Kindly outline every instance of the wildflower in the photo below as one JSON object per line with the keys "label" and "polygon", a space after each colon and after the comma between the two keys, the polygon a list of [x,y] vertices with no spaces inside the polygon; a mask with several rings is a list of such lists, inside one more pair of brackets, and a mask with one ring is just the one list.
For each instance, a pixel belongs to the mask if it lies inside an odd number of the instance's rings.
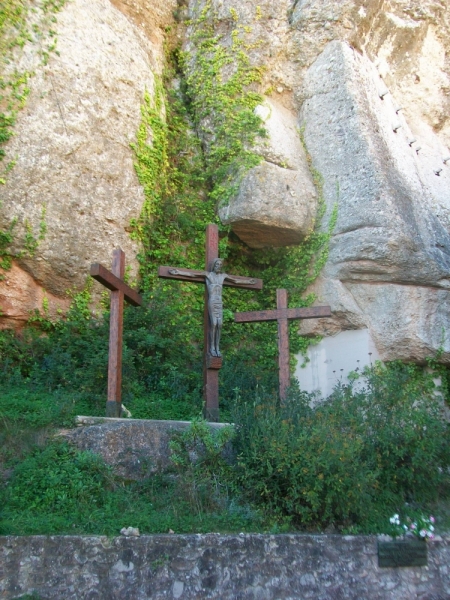
{"label": "wildflower", "polygon": [[400,525],[400,521],[399,516],[398,514],[394,514],[393,517],[390,518],[390,523],[394,525]]}

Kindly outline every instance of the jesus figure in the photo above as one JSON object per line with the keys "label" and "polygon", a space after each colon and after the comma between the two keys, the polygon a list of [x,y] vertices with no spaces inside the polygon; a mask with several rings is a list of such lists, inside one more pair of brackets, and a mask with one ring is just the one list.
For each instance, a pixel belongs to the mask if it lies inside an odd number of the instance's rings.
{"label": "jesus figure", "polygon": [[213,269],[211,272],[205,271],[195,274],[177,269],[172,269],[168,272],[173,275],[179,275],[189,277],[198,277],[199,275],[205,277],[205,282],[208,294],[208,311],[210,323],[209,348],[210,355],[216,357],[221,357],[219,347],[222,324],[223,324],[223,313],[222,290],[224,281],[228,280],[237,285],[253,284],[257,281],[254,279],[239,279],[222,272],[223,261],[218,257],[213,263]]}

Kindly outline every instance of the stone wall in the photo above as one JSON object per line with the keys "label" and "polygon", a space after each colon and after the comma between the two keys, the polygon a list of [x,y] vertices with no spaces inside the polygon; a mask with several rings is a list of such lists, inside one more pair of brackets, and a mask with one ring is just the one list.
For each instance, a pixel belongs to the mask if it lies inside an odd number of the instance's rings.
{"label": "stone wall", "polygon": [[165,598],[183,599],[258,600],[300,599],[331,600],[445,600],[450,598],[450,538],[429,542],[428,567],[395,569],[378,567],[376,538],[372,536],[292,535],[263,535],[249,534],[229,535],[208,534],[204,535],[161,535],[126,538],[64,536],[0,537],[1,572],[0,598],[9,600],[34,592],[43,600],[141,600]]}

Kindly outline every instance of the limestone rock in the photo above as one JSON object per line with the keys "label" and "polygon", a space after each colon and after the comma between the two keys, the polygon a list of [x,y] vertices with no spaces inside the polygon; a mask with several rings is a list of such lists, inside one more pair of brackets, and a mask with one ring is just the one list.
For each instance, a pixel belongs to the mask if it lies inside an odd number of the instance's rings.
{"label": "limestone rock", "polygon": [[[74,429],[61,431],[60,435],[80,450],[89,450],[101,456],[106,463],[113,467],[114,471],[120,476],[130,480],[137,480],[145,478],[152,474],[167,470],[171,464],[169,443],[173,435],[185,431],[192,425],[188,421],[166,421],[97,417],[88,417],[78,416],[76,420],[78,427]],[[213,432],[227,426],[221,423],[209,423],[208,426]],[[232,460],[233,454],[231,447],[227,445],[224,451],[224,457],[228,460]],[[191,454],[191,460],[195,461],[198,457]]]}
{"label": "limestone rock", "polygon": [[[18,70],[35,68],[36,74],[30,80],[31,92],[25,108],[19,114],[13,137],[7,145],[5,162],[17,160],[3,189],[0,210],[0,226],[5,229],[15,219],[13,252],[21,253],[28,230],[37,239],[40,233],[40,223],[45,222],[46,232],[33,256],[25,254],[16,264],[33,279],[35,286],[56,297],[65,298],[68,289],[81,290],[87,280],[90,262],[101,262],[109,267],[113,248],[120,247],[125,251],[132,275],[136,275],[138,245],[129,235],[130,220],[140,214],[144,196],[135,174],[130,143],[134,141],[141,117],[140,108],[145,90],[154,91],[154,74],[161,70],[162,61],[162,31],[158,28],[169,22],[175,1],[152,3],[150,10],[145,2],[114,2],[122,8],[140,12],[145,27],[137,26],[107,0],[74,0],[67,3],[56,18],[57,52],[50,53],[47,66],[39,65],[33,53],[37,50],[27,46],[17,65]],[[30,296],[18,305],[10,293],[7,302],[2,300],[1,310],[15,319],[24,315],[23,307],[40,308]],[[154,41],[144,34],[144,28],[154,29]]]}
{"label": "limestone rock", "polygon": [[[336,328],[349,328],[350,323],[364,321],[371,333],[383,359],[406,358],[420,361],[443,345],[445,349],[444,361],[450,359],[450,337],[447,332],[450,259],[449,212],[450,208],[450,173],[446,172],[437,177],[431,167],[439,162],[443,146],[437,137],[419,155],[407,141],[412,137],[408,119],[396,113],[394,100],[388,95],[381,99],[379,93],[379,75],[371,62],[344,43],[335,41],[330,43],[309,70],[304,82],[305,99],[302,110],[306,143],[314,164],[324,177],[324,195],[330,212],[334,203],[338,203],[338,219],[330,246],[330,255],[321,280],[316,287],[320,298],[337,310],[335,320]],[[330,324],[303,324],[302,330],[316,333]],[[334,292],[345,287],[345,326],[342,321],[342,295]],[[393,122],[403,125],[397,132],[393,132]]]}
{"label": "limestone rock", "polygon": [[317,194],[309,171],[305,152],[301,142],[295,115],[274,100],[266,99],[265,103],[257,107],[255,112],[263,121],[268,135],[267,139],[261,140],[255,149],[265,160],[259,165],[251,169],[244,177],[236,197],[231,200],[229,205],[219,209],[219,215],[223,223],[230,224],[234,232],[248,245],[253,248],[259,248],[267,246],[284,246],[299,243],[312,227],[317,206]]}
{"label": "limestone rock", "polygon": [[19,328],[25,323],[36,310],[41,312],[44,306],[46,315],[52,320],[56,320],[59,316],[59,312],[65,312],[69,307],[70,300],[66,298],[60,298],[48,292],[39,285],[36,282],[30,274],[19,267],[17,263],[13,262],[12,269],[5,271],[0,270],[0,274],[4,279],[0,281],[0,327],[13,325],[14,327]]}
{"label": "limestone rock", "polygon": [[123,536],[128,537],[140,537],[140,532],[139,528],[131,527],[132,526],[125,528],[124,526],[120,531],[120,532]]}

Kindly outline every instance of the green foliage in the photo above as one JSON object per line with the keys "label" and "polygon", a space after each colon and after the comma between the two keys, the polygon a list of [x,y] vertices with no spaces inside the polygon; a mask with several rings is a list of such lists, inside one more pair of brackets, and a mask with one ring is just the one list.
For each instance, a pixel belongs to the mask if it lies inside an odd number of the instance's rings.
{"label": "green foliage", "polygon": [[[38,392],[48,396],[49,410],[64,413],[61,402],[64,406],[68,403],[90,414],[103,414],[106,395],[108,355],[109,316],[107,312],[98,318],[90,312],[90,291],[86,290],[74,296],[71,307],[64,319],[53,323],[43,314],[31,315],[29,326],[19,334],[6,330],[0,332],[0,375],[4,384],[2,394],[7,403],[9,395],[22,395],[25,400]],[[143,308],[126,308],[124,316],[123,376],[123,400],[136,418],[190,419],[201,412],[201,349],[185,343],[184,315],[176,311],[170,301],[170,294],[160,293],[151,297],[147,294]]]}
{"label": "green foliage", "polygon": [[[222,508],[228,504],[231,490],[230,486],[232,471],[230,460],[232,453],[230,442],[233,436],[233,429],[230,425],[217,430],[212,430],[205,421],[197,419],[193,421],[189,429],[181,433],[175,434],[169,446],[172,452],[171,460],[179,477],[179,481],[183,488],[183,495],[187,498],[193,509],[199,513],[212,508]],[[225,460],[228,454],[229,461]]]}
{"label": "green foliage", "polygon": [[186,496],[184,484],[172,476],[156,475],[141,482],[126,482],[112,475],[111,470],[100,458],[88,452],[80,452],[63,443],[53,442],[42,449],[36,449],[16,468],[7,487],[0,491],[2,514],[0,525],[0,534],[35,534],[80,533],[117,535],[122,527],[131,525],[146,533],[165,533],[171,529],[177,533],[217,531],[247,531],[255,528],[257,519],[252,512],[232,503],[218,507],[210,504],[193,511],[190,499]]}
{"label": "green foliage", "polygon": [[89,452],[78,452],[73,448],[65,444],[53,443],[41,449],[35,451],[17,467],[7,489],[7,501],[10,508],[17,511],[31,511],[36,514],[57,513],[58,517],[68,516],[77,511],[80,505],[91,505],[93,509],[104,504],[106,499],[108,489],[111,485],[111,473],[98,457]]}
{"label": "green foliage", "polygon": [[[190,429],[175,436],[171,444],[173,472],[134,483],[117,478],[99,458],[55,441],[30,451],[22,462],[8,463],[15,468],[8,484],[0,490],[0,505],[2,509],[1,534],[79,533],[116,534],[121,527],[132,525],[145,532],[262,531],[322,530],[331,527],[351,533],[386,532],[386,523],[394,511],[410,515],[436,513],[431,504],[444,499],[450,466],[449,425],[442,418],[442,407],[431,378],[416,367],[393,364],[386,367],[377,365],[363,374],[364,388],[339,385],[328,399],[321,400],[291,389],[290,401],[281,408],[274,397],[262,394],[252,403],[250,394],[236,400],[235,435],[231,426],[212,432],[204,422],[195,419]],[[36,411],[17,409],[24,419],[38,429],[47,419],[39,416],[45,398],[35,395]],[[8,419],[13,419],[14,407],[4,403]]]}
{"label": "green foliage", "polygon": [[[175,313],[183,315],[177,322],[177,332],[183,347],[190,346],[196,350],[202,345],[203,288],[194,284],[160,281],[156,278],[157,265],[167,265],[204,269],[205,225],[217,221],[215,210],[219,202],[226,201],[234,194],[243,175],[262,159],[251,150],[255,140],[266,135],[260,119],[254,115],[254,107],[263,100],[255,90],[263,69],[252,64],[249,57],[254,46],[248,42],[249,29],[240,25],[235,14],[230,21],[231,46],[222,36],[214,34],[214,12],[209,2],[202,11],[190,24],[195,53],[181,53],[176,49],[172,52],[163,82],[157,80],[153,96],[146,92],[142,109],[142,119],[135,145],[136,171],[145,191],[145,204],[140,218],[132,223],[134,237],[140,240],[143,250],[139,257],[141,269],[141,286],[156,298],[165,294]],[[285,249],[252,251],[220,225],[220,255],[227,260],[227,272],[264,278],[264,290],[258,293],[233,289],[225,290],[224,329],[222,347],[227,358],[225,368],[221,370],[221,405],[226,415],[236,387],[251,390],[259,383],[276,388],[277,349],[276,326],[270,323],[237,325],[233,322],[233,311],[274,308],[277,287],[288,287],[290,306],[309,306],[314,300],[313,295],[304,296],[305,290],[314,281],[327,259],[329,241],[336,217],[335,210],[326,229],[319,228],[325,209],[319,174],[313,173],[320,198],[316,224],[301,245]],[[292,354],[303,351],[315,340],[298,337],[295,324],[290,325]]]}
{"label": "green foliage", "polygon": [[286,405],[279,407],[273,397],[258,398],[255,403],[241,402],[236,411],[237,445],[240,484],[246,491],[247,498],[278,518],[296,527],[326,528],[330,525],[341,528],[352,526],[353,531],[384,531],[386,519],[404,503],[428,503],[436,501],[448,481],[450,426],[442,419],[442,405],[436,397],[432,376],[424,374],[419,368],[395,363],[385,367],[378,365],[365,371],[363,390],[354,384],[338,386],[327,400],[315,399],[306,394],[295,394]]}
{"label": "green foliage", "polygon": [[227,204],[228,200],[236,194],[241,179],[247,170],[261,162],[261,156],[251,150],[258,136],[265,137],[266,133],[260,118],[254,114],[254,110],[262,101],[262,96],[251,88],[261,81],[263,68],[253,65],[249,57],[250,50],[259,44],[246,43],[247,32],[245,27],[239,24],[237,13],[231,11],[232,21],[230,34],[231,44],[225,42],[224,36],[215,33],[214,25],[217,17],[210,1],[207,1],[198,18],[191,21],[190,38],[195,48],[195,54],[186,52],[181,55],[182,68],[186,76],[186,96],[191,112],[194,125],[205,141],[205,159],[206,177],[210,184],[210,197],[214,204]]}
{"label": "green foliage", "polygon": [[[9,270],[12,265],[12,256],[8,250],[13,240],[13,230],[16,224],[16,220],[13,220],[8,229],[4,231],[0,231],[0,268],[4,270]],[[0,274],[0,281],[4,280],[4,275]]]}

